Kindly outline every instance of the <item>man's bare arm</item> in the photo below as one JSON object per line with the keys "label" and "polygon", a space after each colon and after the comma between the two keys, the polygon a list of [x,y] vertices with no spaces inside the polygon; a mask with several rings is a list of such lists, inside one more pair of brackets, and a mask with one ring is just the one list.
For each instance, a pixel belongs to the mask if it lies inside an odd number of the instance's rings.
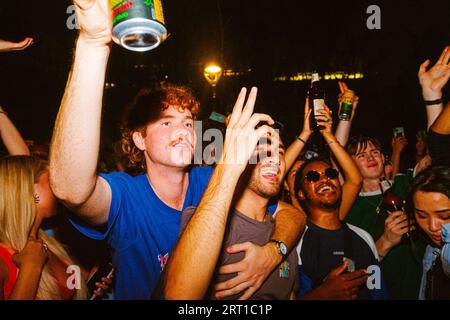
{"label": "man's bare arm", "polygon": [[[421,64],[418,72],[418,76],[422,91],[423,99],[427,101],[436,101],[442,98],[442,89],[447,82],[450,76],[450,67],[448,64],[450,57],[450,46],[446,46],[441,54],[435,65],[428,70],[427,69],[431,61],[428,59],[423,63]],[[441,102],[426,106],[427,118],[427,129],[429,129],[443,110],[443,103]]]}
{"label": "man's bare arm", "polygon": [[286,151],[285,156],[286,167],[285,172],[285,176],[294,164],[296,160],[305,146],[310,137],[312,133],[310,126],[310,117],[311,111],[309,105],[308,99],[306,99],[305,104],[304,113],[303,126],[302,130],[295,140],[291,144]]}
{"label": "man's bare arm", "polygon": [[[333,155],[342,169],[345,180],[342,186],[342,199],[339,211],[339,218],[343,220],[352,206],[360,190],[362,183],[362,177],[356,165],[350,155],[346,151],[333,134],[331,130],[331,120],[323,123],[325,129],[321,131],[323,136],[330,148]],[[331,119],[330,110],[325,105],[325,115],[318,118]]]}
{"label": "man's bare arm", "polygon": [[439,134],[445,135],[449,135],[450,133],[450,101],[445,107],[444,109],[435,121],[431,127],[431,130]]}
{"label": "man's bare arm", "polygon": [[202,299],[208,287],[214,271],[222,245],[228,213],[233,195],[239,176],[228,171],[220,163],[215,169],[205,193],[199,205],[178,242],[166,267],[164,290],[164,297],[169,300],[194,299]]}
{"label": "man's bare arm", "polygon": [[97,177],[96,170],[98,158],[100,138],[101,110],[105,75],[110,48],[110,10],[107,0],[75,0],[77,16],[81,30],[76,46],[74,65],[70,76],[57,118],[52,139],[50,158],[50,182],[55,195],[84,219],[93,224],[102,224],[106,222],[111,198],[111,189],[105,180]]}
{"label": "man's bare arm", "polygon": [[279,201],[278,206],[275,218],[275,228],[273,233],[272,238],[283,242],[287,247],[289,251],[295,248],[304,230],[306,223],[306,215],[303,210],[294,207],[284,202]]}

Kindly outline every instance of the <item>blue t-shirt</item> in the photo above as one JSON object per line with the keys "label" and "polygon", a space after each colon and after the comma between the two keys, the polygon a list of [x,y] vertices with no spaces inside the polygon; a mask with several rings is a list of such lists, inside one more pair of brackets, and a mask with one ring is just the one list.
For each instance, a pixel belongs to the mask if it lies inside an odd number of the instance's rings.
{"label": "blue t-shirt", "polygon": [[[95,228],[77,220],[72,222],[79,231],[90,238],[101,240],[107,237],[111,250],[113,264],[116,270],[115,277],[115,299],[150,299],[155,287],[178,237],[181,216],[182,212],[168,206],[160,200],[153,190],[145,174],[134,176],[121,172],[100,175],[111,185],[112,197],[107,225],[103,230]],[[197,206],[206,188],[213,171],[213,167],[193,167],[189,173],[189,184],[182,210],[190,206]]]}

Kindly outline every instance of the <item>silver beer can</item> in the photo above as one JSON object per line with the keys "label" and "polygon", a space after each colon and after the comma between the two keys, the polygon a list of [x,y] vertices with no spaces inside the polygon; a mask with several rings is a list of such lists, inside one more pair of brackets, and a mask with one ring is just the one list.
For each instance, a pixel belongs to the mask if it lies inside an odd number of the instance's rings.
{"label": "silver beer can", "polygon": [[112,39],[118,44],[129,50],[141,52],[151,50],[155,48],[167,38],[167,30],[164,24],[164,18],[161,0],[110,0],[112,11],[113,26],[112,31]]}

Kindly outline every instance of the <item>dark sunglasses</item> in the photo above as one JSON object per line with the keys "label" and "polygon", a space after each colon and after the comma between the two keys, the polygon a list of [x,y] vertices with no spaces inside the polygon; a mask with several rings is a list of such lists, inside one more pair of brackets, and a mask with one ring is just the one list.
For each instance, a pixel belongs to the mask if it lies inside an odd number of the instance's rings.
{"label": "dark sunglasses", "polygon": [[[309,182],[316,182],[320,180],[321,175],[322,174],[315,170],[310,170],[305,176],[306,180]],[[327,178],[330,179],[337,179],[339,175],[338,171],[332,168],[327,168],[324,173]]]}

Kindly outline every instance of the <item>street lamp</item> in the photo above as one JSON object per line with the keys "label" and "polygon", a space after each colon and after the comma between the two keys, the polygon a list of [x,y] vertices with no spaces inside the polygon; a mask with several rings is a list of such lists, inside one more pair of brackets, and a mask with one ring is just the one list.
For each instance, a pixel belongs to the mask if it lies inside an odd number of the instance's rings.
{"label": "street lamp", "polygon": [[212,64],[213,65],[208,65],[204,70],[204,76],[205,78],[212,87],[213,89],[213,99],[217,98],[216,97],[216,92],[215,88],[220,79],[220,78],[222,74],[222,68],[219,66]]}

